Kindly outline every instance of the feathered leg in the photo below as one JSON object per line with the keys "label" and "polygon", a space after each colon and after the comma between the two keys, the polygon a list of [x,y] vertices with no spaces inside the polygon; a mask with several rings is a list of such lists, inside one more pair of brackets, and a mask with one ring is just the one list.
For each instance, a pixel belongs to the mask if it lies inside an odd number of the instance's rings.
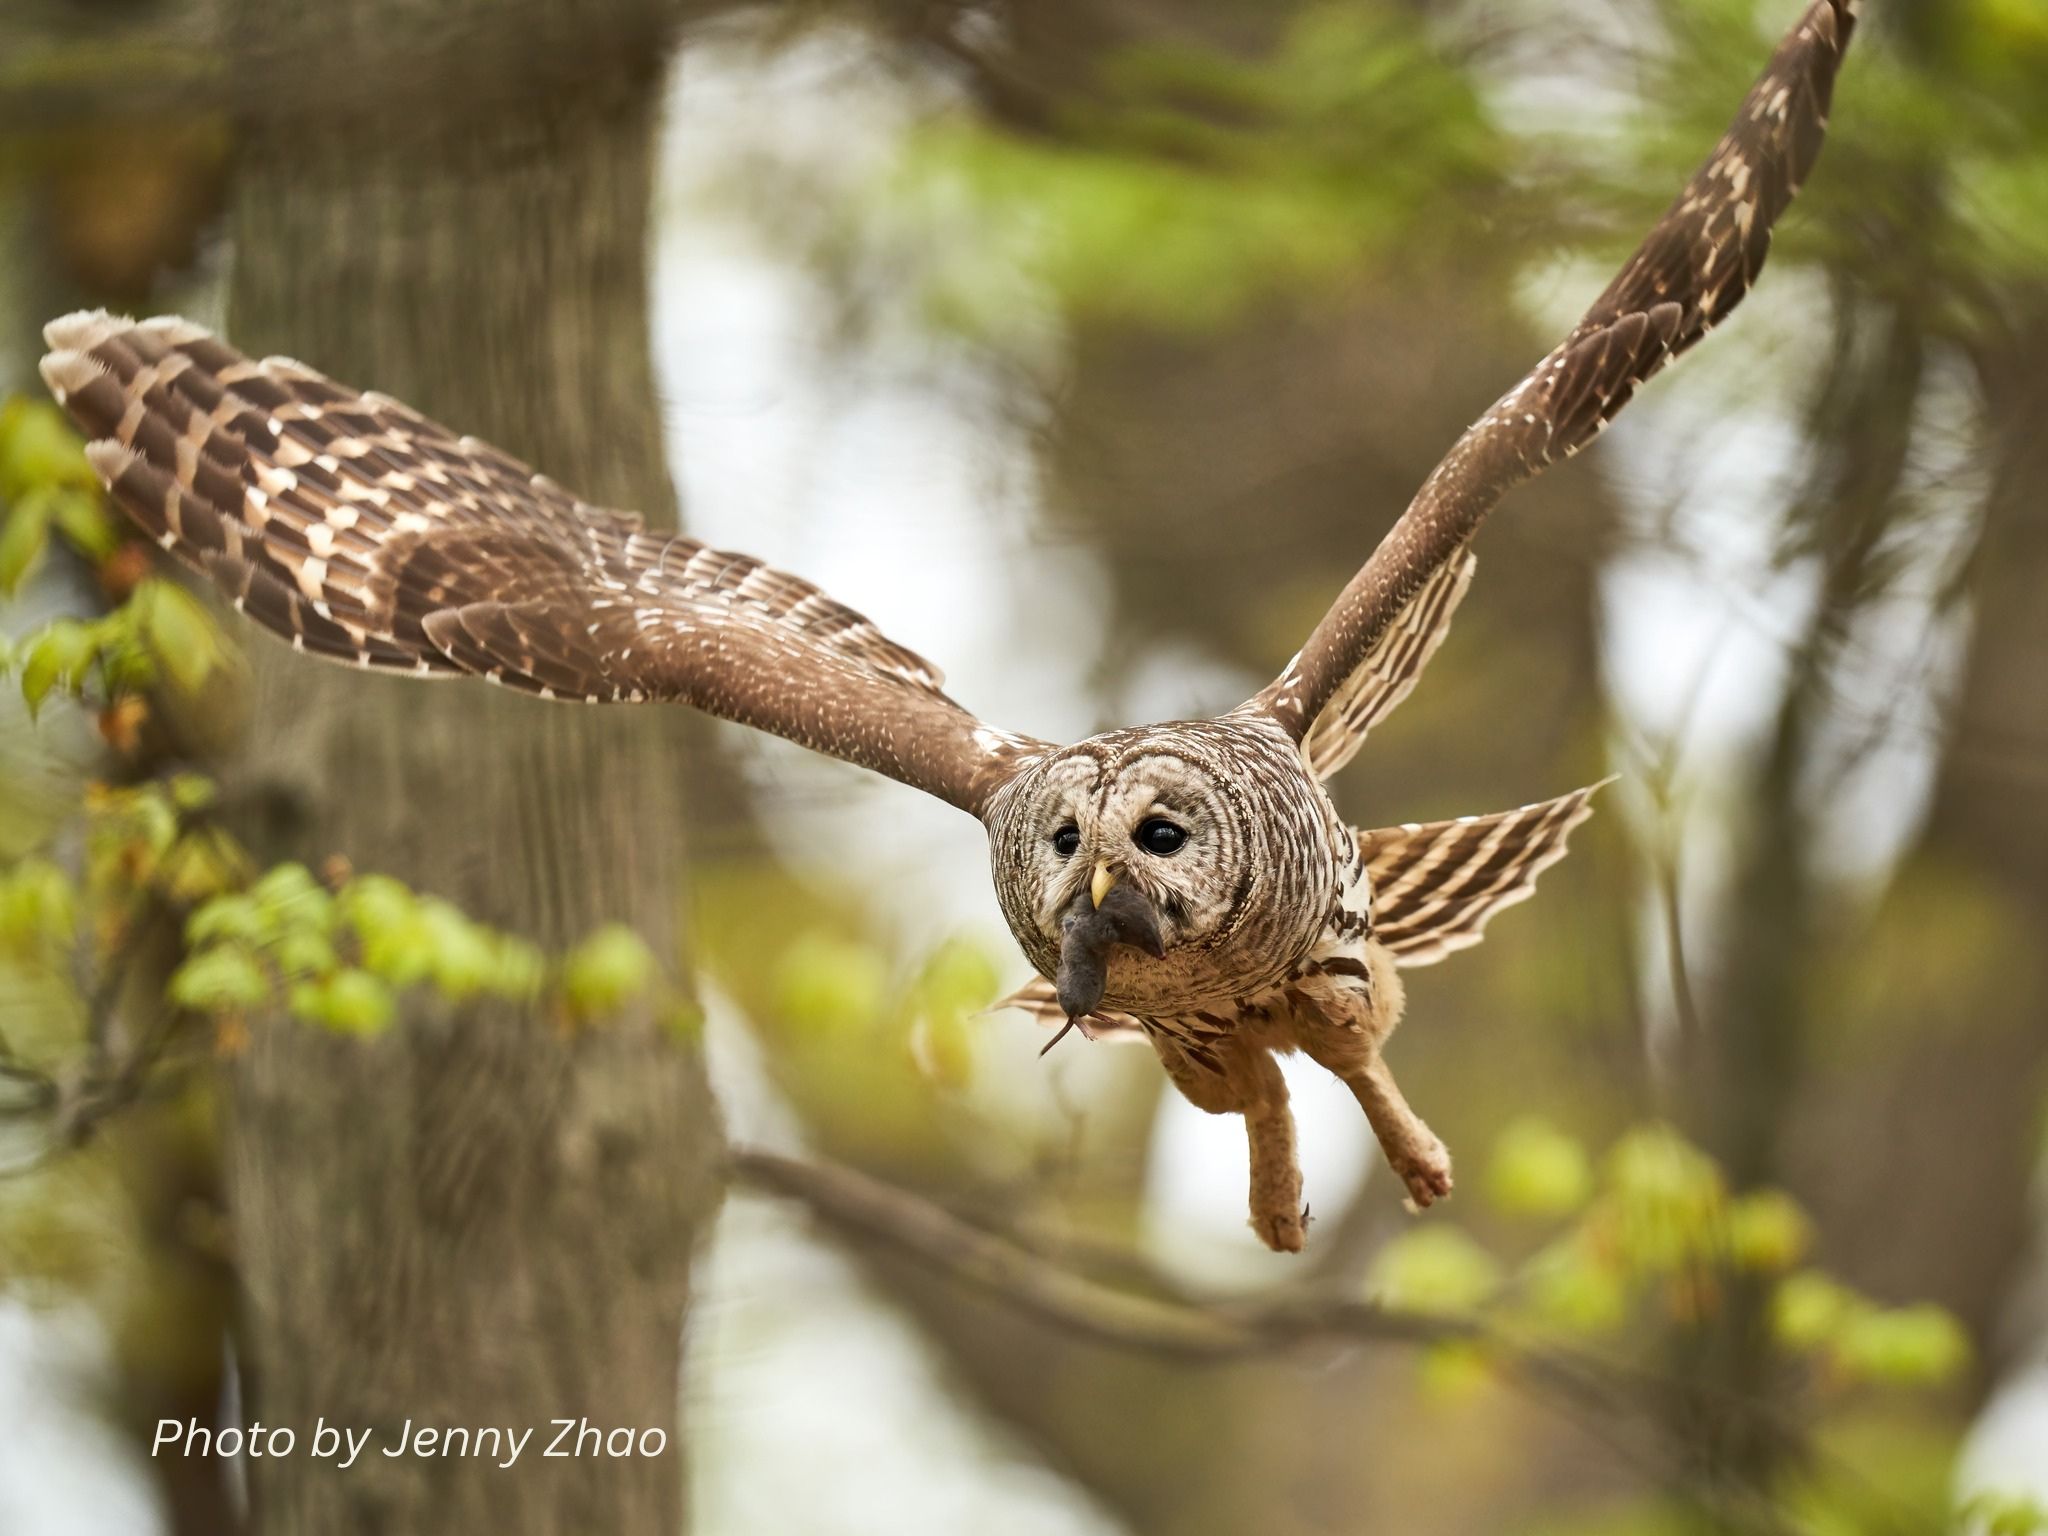
{"label": "feathered leg", "polygon": [[1421,1209],[1450,1194],[1453,1184],[1451,1157],[1443,1143],[1409,1106],[1384,1061],[1375,1050],[1368,1061],[1357,1070],[1341,1074],[1367,1115],[1392,1169],[1402,1178],[1413,1206]]}
{"label": "feathered leg", "polygon": [[1281,1252],[1301,1252],[1305,1237],[1305,1215],[1295,1133],[1286,1083],[1270,1050],[1239,1038],[1227,1038],[1204,1048],[1217,1067],[1196,1062],[1162,1029],[1150,1035],[1171,1080],[1189,1101],[1210,1114],[1237,1113],[1244,1117],[1248,1140],[1250,1225],[1268,1247]]}
{"label": "feathered leg", "polygon": [[1450,1194],[1453,1185],[1451,1159],[1443,1143],[1410,1107],[1381,1055],[1381,1047],[1400,1020],[1405,998],[1401,980],[1387,951],[1376,944],[1368,946],[1368,988],[1345,999],[1363,1009],[1334,1019],[1312,1009],[1298,1009],[1292,1020],[1296,1042],[1311,1058],[1345,1082],[1368,1117],[1390,1166],[1403,1181],[1412,1207],[1423,1208]]}

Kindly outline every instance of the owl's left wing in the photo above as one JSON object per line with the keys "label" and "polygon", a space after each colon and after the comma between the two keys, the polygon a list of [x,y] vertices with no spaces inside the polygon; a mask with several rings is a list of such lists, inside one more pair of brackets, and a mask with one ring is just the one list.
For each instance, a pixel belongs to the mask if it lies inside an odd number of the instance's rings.
{"label": "owl's left wing", "polygon": [[1485,926],[1498,911],[1533,896],[1538,875],[1565,856],[1570,833],[1591,815],[1591,799],[1611,778],[1556,798],[1505,812],[1356,832],[1372,889],[1371,932],[1403,968],[1427,965],[1482,941]]}
{"label": "owl's left wing", "polygon": [[250,359],[180,318],[132,321],[95,312],[52,321],[42,371],[54,394],[91,440],[86,453],[116,501],[166,549],[213,581],[236,607],[305,652],[361,666],[430,676],[469,673],[546,697],[597,702],[677,700],[880,772],[978,815],[991,793],[1044,745],[985,725],[945,695],[938,670],[805,580],[682,536],[646,532],[636,516],[589,505],[488,444],[455,434],[386,396],[357,392],[286,358]]}
{"label": "owl's left wing", "polygon": [[1774,224],[1810,172],[1822,144],[1835,75],[1853,30],[1859,0],[1811,0],[1798,24],[1781,44],[1715,149],[1630,259],[1564,340],[1460,438],[1278,679],[1241,708],[1269,716],[1301,741],[1438,570],[1458,557],[1487,513],[1511,487],[1586,446],[1622,408],[1641,384],[1725,318],[1750,288],[1763,264]]}

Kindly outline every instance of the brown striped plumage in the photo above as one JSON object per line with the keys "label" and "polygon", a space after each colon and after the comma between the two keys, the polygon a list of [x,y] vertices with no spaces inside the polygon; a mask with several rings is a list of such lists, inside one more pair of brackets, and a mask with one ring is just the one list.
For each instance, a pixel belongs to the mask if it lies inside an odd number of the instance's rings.
{"label": "brown striped plumage", "polygon": [[1403,1008],[1398,966],[1423,965],[1477,941],[1493,913],[1526,897],[1588,811],[1594,787],[1494,816],[1360,832],[1344,825],[1322,785],[1414,686],[1471,580],[1471,536],[1505,490],[1590,441],[1642,382],[1728,314],[1758,275],[1774,222],[1817,155],[1835,72],[1854,23],[1855,0],[1811,0],[1712,155],[1569,337],[1465,433],[1275,683],[1224,717],[1111,732],[1065,748],[987,727],[946,696],[937,670],[804,580],[684,537],[648,534],[633,515],[590,506],[487,444],[454,434],[392,399],[347,388],[288,358],[249,359],[187,321],[76,314],[50,324],[44,378],[91,440],[87,453],[113,497],[150,535],[262,626],[316,657],[427,676],[472,674],[548,697],[596,702],[681,701],[873,769],[945,799],[984,821],[1004,916],[1041,977],[1012,1001],[1059,1020],[1065,995],[1085,1032],[1147,1038],[1178,1088],[1202,1109],[1243,1114],[1251,1142],[1253,1227],[1275,1249],[1299,1249],[1305,1228],[1286,1091],[1272,1053],[1302,1049],[1350,1085],[1416,1205],[1450,1191],[1449,1155],[1403,1100],[1380,1053]]}
{"label": "brown striped plumage", "polygon": [[1551,800],[1492,815],[1363,831],[1356,833],[1374,895],[1373,937],[1405,968],[1427,965],[1481,941],[1484,927],[1497,912],[1534,894],[1537,875],[1565,856],[1569,833],[1591,815],[1591,798],[1610,779]]}

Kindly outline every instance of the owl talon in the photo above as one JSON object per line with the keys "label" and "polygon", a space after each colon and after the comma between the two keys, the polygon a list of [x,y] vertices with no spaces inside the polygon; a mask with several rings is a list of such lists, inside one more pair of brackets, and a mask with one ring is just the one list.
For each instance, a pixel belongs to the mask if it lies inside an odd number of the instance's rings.
{"label": "owl talon", "polygon": [[1262,1224],[1254,1222],[1254,1228],[1266,1246],[1276,1252],[1300,1253],[1305,1245],[1307,1214],[1305,1210],[1298,1217],[1291,1213],[1269,1216]]}
{"label": "owl talon", "polygon": [[1398,1156],[1390,1152],[1389,1161],[1409,1192],[1403,1206],[1412,1213],[1417,1213],[1451,1194],[1454,1184],[1450,1154],[1440,1141],[1431,1135],[1426,1146],[1404,1149]]}

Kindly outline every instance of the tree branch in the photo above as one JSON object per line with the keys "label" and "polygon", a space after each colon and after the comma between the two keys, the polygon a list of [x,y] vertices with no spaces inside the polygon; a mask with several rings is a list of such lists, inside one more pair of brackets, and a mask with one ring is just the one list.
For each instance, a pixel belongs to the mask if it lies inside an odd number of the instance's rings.
{"label": "tree branch", "polygon": [[1506,1381],[1579,1410],[1585,1426],[1633,1464],[1689,1487],[1736,1532],[1775,1533],[1782,1530],[1773,1503],[1761,1488],[1711,1484],[1700,1478],[1688,1444],[1664,1433],[1646,1407],[1674,1383],[1637,1367],[1564,1346],[1518,1339],[1487,1320],[1396,1311],[1368,1301],[1309,1294],[1247,1304],[1191,1302],[1114,1286],[1075,1272],[1005,1237],[970,1224],[935,1203],[840,1163],[795,1158],[744,1146],[729,1149],[729,1174],[756,1192],[795,1201],[819,1221],[853,1243],[880,1248],[980,1290],[1033,1318],[1097,1343],[1195,1363],[1227,1363],[1315,1345],[1471,1343],[1485,1347]]}

